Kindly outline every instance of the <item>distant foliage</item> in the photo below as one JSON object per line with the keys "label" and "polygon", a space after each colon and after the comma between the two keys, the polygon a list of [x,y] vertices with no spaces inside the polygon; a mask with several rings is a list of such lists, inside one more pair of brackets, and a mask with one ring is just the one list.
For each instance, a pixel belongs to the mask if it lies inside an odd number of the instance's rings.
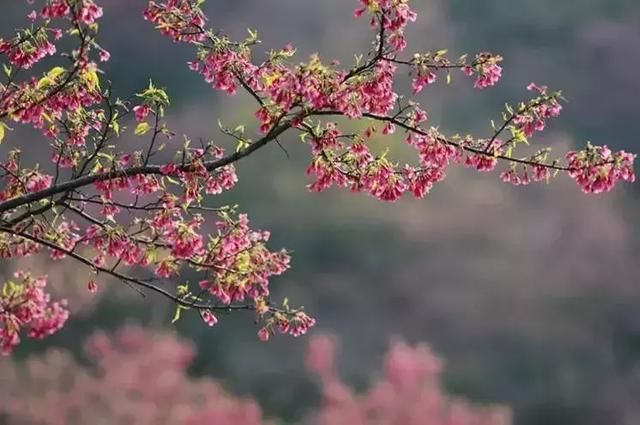
{"label": "distant foliage", "polygon": [[[90,365],[79,364],[67,351],[52,349],[42,356],[30,358],[24,362],[5,360],[0,365],[1,381],[0,413],[6,415],[8,424],[69,425],[94,423],[119,425],[206,424],[264,425],[283,423],[276,420],[265,419],[255,401],[232,396],[212,379],[192,379],[186,371],[194,356],[193,347],[171,334],[155,334],[137,327],[127,327],[112,336],[97,332],[85,346]],[[308,370],[320,377],[323,388],[323,402],[318,410],[309,413],[302,423],[312,425],[424,425],[510,425],[510,414],[506,408],[475,406],[461,399],[451,398],[443,392],[439,378],[442,364],[426,345],[411,346],[399,341],[393,343],[386,356],[381,378],[365,393],[357,394],[337,376],[334,366],[334,342],[329,336],[311,338],[307,358]]]}
{"label": "distant foliage", "polygon": [[357,394],[338,377],[334,365],[334,342],[330,337],[314,337],[310,343],[307,360],[308,368],[316,373],[321,379],[324,391],[324,402],[320,411],[314,414],[312,423],[318,425],[335,425],[342,424],[365,425],[390,425],[394,424],[411,425],[509,425],[511,421],[510,412],[502,407],[481,407],[470,404],[464,400],[451,397],[444,393],[439,379],[443,364],[431,351],[427,345],[421,344],[413,347],[401,341],[394,342],[386,354],[382,376],[365,394]]}
{"label": "distant foliage", "polygon": [[120,425],[131,424],[149,425],[172,424],[225,424],[254,425],[267,424],[255,402],[231,396],[216,382],[206,379],[193,379],[187,376],[186,369],[193,360],[195,354],[192,346],[170,334],[155,334],[136,327],[125,327],[112,336],[97,332],[87,342],[85,351],[90,362],[88,366],[81,364],[67,351],[52,348],[42,356],[29,358],[25,363],[18,363],[5,360],[2,366],[0,409],[9,419],[8,424],[77,425],[92,423]]}

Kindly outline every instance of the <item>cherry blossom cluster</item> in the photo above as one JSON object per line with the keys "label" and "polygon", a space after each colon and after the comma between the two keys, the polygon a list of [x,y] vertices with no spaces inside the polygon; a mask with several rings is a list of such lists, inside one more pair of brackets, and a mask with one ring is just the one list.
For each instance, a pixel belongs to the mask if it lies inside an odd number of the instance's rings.
{"label": "cherry blossom cluster", "polygon": [[[68,1],[62,0],[47,0],[38,13],[34,12],[29,16],[33,23],[31,27],[21,31],[11,40],[0,40],[0,55],[6,54],[8,61],[4,68],[7,84],[0,84],[0,121],[4,118],[40,129],[53,148],[52,159],[60,168],[69,168],[77,164],[88,155],[85,143],[90,131],[100,131],[104,125],[102,111],[85,109],[102,102],[102,97],[96,64],[91,58],[91,53],[95,50],[102,61],[108,59],[109,54],[95,42],[96,23],[103,13],[102,9],[91,0]],[[35,77],[19,79],[20,72],[29,69],[49,56],[62,54],[55,45],[66,38],[77,38],[79,43],[74,49],[66,53],[72,60],[71,67],[54,66],[40,78]],[[0,142],[4,136],[8,125],[0,122]],[[48,178],[41,181],[39,185],[45,184]],[[25,189],[29,189],[28,185],[22,184]],[[12,193],[14,197],[20,194]]]}
{"label": "cherry blossom cluster", "polygon": [[73,15],[73,19],[86,25],[93,25],[103,14],[102,8],[98,6],[91,0],[81,0],[74,3],[63,0],[49,0],[41,10],[41,16],[48,19]]}
{"label": "cherry blossom cluster", "polygon": [[20,342],[20,334],[26,334],[29,338],[41,339],[51,335],[62,328],[69,316],[69,312],[66,307],[66,301],[52,301],[50,296],[45,290],[47,282],[45,277],[34,277],[26,272],[16,272],[14,280],[9,280],[2,285],[0,300],[0,352],[4,355],[10,354],[15,346]]}
{"label": "cherry blossom cluster", "polygon": [[[258,336],[261,341],[265,342],[269,340],[270,336],[276,332],[276,331],[282,334],[288,334],[296,337],[306,334],[309,329],[314,326],[316,322],[315,319],[309,316],[303,311],[291,311],[285,304],[285,309],[280,311],[274,311],[271,316],[266,322],[265,326],[258,331]],[[263,311],[267,311],[266,307]]]}
{"label": "cherry blossom cluster", "polygon": [[[436,80],[438,71],[446,71],[449,79],[451,69],[461,69],[466,75],[475,76],[474,87],[481,89],[495,85],[502,74],[501,57],[487,52],[477,54],[472,62],[468,63],[466,54],[454,62],[446,56],[446,50],[416,54],[407,62],[396,55],[404,49],[403,35],[406,24],[416,19],[407,2],[364,0],[355,14],[358,18],[366,12],[371,15],[371,25],[379,30],[375,45],[374,59],[365,63],[358,63],[351,70],[338,68],[336,61],[327,66],[315,55],[307,62],[291,67],[287,61],[296,51],[290,46],[271,53],[268,60],[258,65],[251,64],[251,48],[256,36],[236,44],[202,28],[200,32],[211,45],[198,48],[198,59],[190,64],[191,69],[201,73],[215,88],[233,95],[242,84],[260,104],[256,113],[262,133],[267,134],[290,115],[290,126],[308,133],[314,156],[307,173],[316,177],[309,189],[316,191],[324,190],[334,184],[358,191],[365,191],[383,200],[395,201],[407,190],[421,197],[445,177],[444,168],[450,162],[431,164],[422,157],[420,166],[406,164],[402,166],[384,156],[372,154],[363,140],[369,139],[374,132],[371,125],[358,137],[350,137],[351,144],[330,142],[332,132],[339,131],[333,121],[325,124],[334,128],[322,135],[310,130],[317,126],[310,119],[315,115],[341,115],[351,119],[379,120],[384,122],[383,135],[391,134],[399,124],[407,132],[410,146],[415,137],[430,140],[417,145],[437,150],[441,144],[450,152],[450,158],[482,171],[494,171],[500,159],[510,163],[509,170],[501,172],[501,180],[517,184],[548,180],[552,170],[569,171],[560,161],[544,162],[541,155],[515,159],[513,153],[519,142],[527,142],[534,132],[543,130],[548,119],[559,115],[562,108],[560,92],[548,93],[545,86],[529,85],[528,89],[537,93],[536,97],[503,114],[504,123],[490,138],[448,138],[433,128],[422,127],[427,115],[415,102],[398,107],[399,94],[395,92],[394,83],[398,65],[409,65],[414,95]],[[167,5],[161,9],[155,5],[147,11],[151,20],[159,23],[168,12]],[[504,132],[512,134],[505,140],[499,138]],[[184,8],[188,2],[181,2],[179,7]],[[318,149],[318,144],[325,144],[326,148]],[[545,161],[549,152],[545,149]]]}
{"label": "cherry blossom cluster", "polygon": [[[53,148],[52,160],[57,170],[55,176],[22,165],[20,151],[13,149],[2,166],[4,184],[0,192],[0,201],[15,201],[30,195],[37,195],[55,188],[61,169],[69,168],[74,178],[103,176],[64,194],[61,198],[47,197],[42,221],[29,203],[4,210],[1,255],[8,258],[48,252],[52,260],[76,259],[98,274],[110,274],[128,283],[150,288],[170,296],[177,304],[177,317],[182,310],[198,309],[203,320],[211,326],[217,322],[215,310],[253,309],[265,322],[264,327],[295,335],[303,334],[315,322],[300,310],[289,307],[278,309],[269,300],[268,277],[279,275],[288,268],[289,258],[285,251],[271,252],[265,247],[270,233],[250,230],[246,214],[239,215],[227,208],[210,208],[203,205],[207,197],[232,189],[238,179],[232,161],[212,168],[211,163],[227,160],[224,149],[211,143],[196,148],[186,145],[175,153],[175,161],[149,167],[149,161],[173,135],[164,122],[164,113],[170,102],[166,92],[152,85],[136,95],[139,101],[133,104],[110,100],[108,91],[101,87],[98,66],[89,57],[91,49],[97,50],[100,61],[108,60],[110,54],[97,44],[94,24],[102,15],[102,9],[92,1],[62,1],[46,1],[39,14],[29,14],[32,20],[44,20],[36,36],[25,30],[26,40],[43,44],[43,36],[51,32],[59,39],[65,34],[76,37],[80,45],[69,54],[75,60],[71,69],[55,66],[40,79],[14,80],[15,73],[6,71],[11,84],[1,86],[0,116],[41,129]],[[149,134],[152,140],[145,151],[119,152],[107,142],[127,129],[120,122],[130,112],[136,117],[135,135],[141,137]],[[177,286],[174,295],[149,282],[176,278],[186,268],[193,268],[205,276],[192,292],[187,284]],[[18,63],[12,59],[17,48],[25,49],[30,45],[20,38],[2,43],[2,53],[8,53],[12,65],[27,69],[35,63]],[[188,25],[174,31],[192,30],[205,24],[202,15],[192,14]],[[154,278],[139,278],[131,273],[133,266],[152,269]],[[170,2],[165,6],[181,23],[187,8],[173,10],[180,2]],[[92,293],[98,289],[98,278],[89,277],[87,286]],[[171,28],[167,21],[156,23],[170,34]],[[129,173],[130,168],[150,168],[149,172]],[[218,218],[207,225],[204,214]],[[62,28],[48,29],[52,22],[58,22]],[[154,6],[151,2],[146,16],[150,17]],[[0,121],[3,138],[7,126]],[[52,215],[55,225],[45,215]],[[187,36],[182,41],[196,40]]]}
{"label": "cherry blossom cluster", "polygon": [[450,59],[446,56],[448,50],[440,50],[435,52],[418,53],[414,54],[410,62],[393,59],[393,61],[406,64],[411,65],[412,86],[414,95],[418,94],[427,86],[436,82],[439,72],[446,71],[447,75],[447,82],[451,81],[451,70],[456,68],[461,70],[465,75],[471,77],[475,76],[474,88],[483,89],[497,84],[502,74],[502,68],[498,65],[502,60],[501,56],[485,52],[477,54],[474,60],[469,65],[467,62],[467,55],[463,55],[455,62]]}
{"label": "cherry blossom cluster", "polygon": [[633,169],[633,165],[636,155],[628,153],[624,151],[613,152],[606,146],[593,146],[589,144],[584,150],[578,151],[571,151],[567,153],[566,158],[568,162],[569,174],[577,183],[581,187],[583,192],[596,194],[610,191],[618,181],[635,182],[635,175]]}
{"label": "cherry blossom cluster", "polygon": [[[214,230],[206,229],[204,215],[195,214],[188,218],[183,213],[184,206],[193,201],[190,194],[187,200],[164,194],[158,208],[154,208],[147,218],[140,220],[130,228],[104,223],[90,224],[83,236],[77,234],[66,240],[72,240],[74,244],[80,241],[90,246],[95,254],[93,263],[102,268],[117,261],[127,266],[151,266],[157,279],[176,279],[186,266],[203,274],[197,290],[186,285],[178,285],[177,292],[181,301],[176,314],[185,309],[198,308],[204,322],[211,326],[217,324],[216,310],[252,309],[265,324],[258,334],[265,341],[264,332],[273,328],[285,333],[297,336],[305,333],[315,322],[303,312],[286,306],[283,310],[268,303],[270,278],[281,274],[288,269],[290,258],[285,250],[272,252],[265,246],[270,236],[269,232],[251,230],[246,214],[235,215],[231,209],[223,209],[213,212],[219,219],[213,223]],[[201,185],[200,190],[207,190],[208,185]],[[200,198],[200,194],[196,191],[195,198]],[[58,237],[58,246],[63,245]],[[206,297],[208,304],[202,304]],[[103,201],[105,205],[110,205],[108,201]]]}
{"label": "cherry blossom cluster", "polygon": [[0,166],[4,173],[4,181],[5,185],[2,191],[0,191],[0,201],[11,199],[22,194],[36,192],[43,190],[49,187],[52,180],[52,176],[42,173],[37,169],[21,168],[19,164],[20,154],[18,150],[11,150],[8,154],[6,160]]}
{"label": "cherry blossom cluster", "polygon": [[485,52],[477,55],[476,59],[472,65],[467,65],[462,68],[464,73],[469,76],[476,76],[476,79],[474,83],[474,88],[483,89],[495,85],[500,79],[502,75],[502,68],[497,64],[503,60],[499,55],[495,55]]}
{"label": "cherry blossom cluster", "polygon": [[506,183],[509,183],[515,186],[523,185],[527,185],[532,182],[542,182],[547,181],[551,176],[550,169],[536,165],[531,166],[524,164],[513,164],[509,169],[500,173],[500,179]]}
{"label": "cherry blossom cluster", "polygon": [[518,112],[512,114],[511,118],[516,129],[520,130],[527,138],[531,137],[537,131],[543,131],[545,128],[546,120],[559,116],[562,109],[560,102],[561,96],[560,92],[549,94],[547,86],[538,86],[534,83],[530,83],[526,89],[538,92],[540,96],[530,100],[528,105],[521,104]]}
{"label": "cherry blossom cluster", "polygon": [[366,12],[372,15],[370,24],[373,28],[377,27],[377,20],[380,20],[380,24],[383,31],[381,35],[386,36],[386,42],[395,50],[399,52],[403,50],[407,47],[407,42],[404,33],[407,23],[416,21],[417,15],[409,6],[409,1],[405,0],[360,0],[361,6],[354,11],[354,17],[361,17]]}
{"label": "cherry blossom cluster", "polygon": [[[307,174],[315,176],[315,181],[308,187],[314,191],[322,191],[333,185],[347,187],[356,192],[364,191],[377,198],[387,201],[395,201],[408,191],[420,198],[427,194],[434,184],[445,178],[445,168],[452,162],[461,160],[461,151],[454,147],[441,141],[436,134],[421,134],[409,133],[405,141],[418,151],[420,162],[419,168],[406,165],[402,168],[388,160],[386,155],[375,156],[363,141],[357,141],[346,147],[338,138],[342,135],[334,123],[329,123],[321,135],[312,141],[313,161],[307,169]],[[421,111],[416,114],[419,118],[413,118],[418,120],[427,119]],[[392,130],[385,126],[383,132]],[[372,130],[366,133],[370,138]]]}
{"label": "cherry blossom cluster", "polygon": [[149,1],[148,6],[143,13],[145,19],[153,23],[161,33],[170,37],[175,41],[191,42],[196,41],[204,41],[205,35],[202,30],[205,23],[205,16],[197,3],[186,0],[170,0],[163,2]]}
{"label": "cherry blossom cluster", "polygon": [[21,69],[29,69],[47,56],[51,56],[55,54],[57,50],[54,44],[50,42],[50,37],[59,38],[62,34],[59,32],[50,33],[41,29],[33,33],[27,32],[19,33],[14,40],[10,41],[0,40],[0,54],[6,54],[11,64]]}

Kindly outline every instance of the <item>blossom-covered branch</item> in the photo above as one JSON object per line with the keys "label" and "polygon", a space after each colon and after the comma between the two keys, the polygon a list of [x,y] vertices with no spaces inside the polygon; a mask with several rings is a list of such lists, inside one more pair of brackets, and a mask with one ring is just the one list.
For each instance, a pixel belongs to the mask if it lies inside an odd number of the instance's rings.
{"label": "blossom-covered branch", "polygon": [[[300,335],[316,322],[300,308],[291,307],[286,299],[279,305],[270,300],[270,283],[289,267],[289,253],[268,248],[269,232],[250,228],[248,216],[230,205],[212,207],[210,201],[222,192],[232,190],[238,180],[235,163],[284,136],[297,133],[311,148],[309,189],[319,191],[336,184],[392,202],[409,193],[421,198],[445,177],[449,167],[459,163],[480,171],[492,171],[504,162],[501,179],[516,185],[549,180],[557,173],[567,173],[587,193],[607,192],[619,181],[634,182],[633,155],[622,151],[614,153],[605,146],[591,146],[554,159],[548,146],[531,149],[533,136],[561,113],[562,94],[531,83],[532,99],[507,107],[488,136],[446,135],[433,124],[415,96],[443,77],[450,84],[456,71],[480,90],[496,85],[502,74],[501,56],[486,52],[451,59],[446,50],[427,50],[407,55],[406,27],[418,18],[407,0],[360,0],[355,17],[368,16],[372,32],[371,50],[346,67],[313,54],[306,62],[294,62],[295,48],[290,45],[268,52],[266,60],[254,61],[259,34],[251,29],[244,40],[234,40],[210,27],[199,0],[149,1],[143,16],[165,36],[194,48],[196,57],[187,65],[215,89],[231,95],[243,90],[255,101],[258,136],[251,136],[243,124],[221,128],[222,134],[236,146],[230,150],[210,140],[180,142],[165,118],[171,102],[166,90],[151,84],[125,100],[115,98],[99,64],[111,56],[99,43],[99,21],[104,11],[92,0],[40,0],[39,9],[28,15],[29,25],[10,39],[0,39],[0,55],[5,78],[0,83],[0,141],[6,139],[14,122],[40,130],[51,150],[50,164],[34,164],[31,155],[14,145],[0,162],[0,257],[9,258],[48,254],[53,261],[74,261],[86,267],[88,289],[95,291],[102,276],[111,276],[137,288],[157,292],[176,304],[175,321],[186,310],[197,310],[205,323],[215,325],[218,311],[251,310],[256,316],[262,341],[275,332]],[[31,327],[33,336],[44,336],[60,328],[66,319],[64,304],[53,304],[41,290],[30,291],[32,279],[24,279],[19,294],[29,294],[23,303],[1,294],[0,327],[6,353],[18,343],[21,328]],[[374,137],[386,137],[392,146],[395,132],[404,132],[404,141],[416,152],[415,161],[403,164],[386,152],[374,152],[369,142]],[[145,142],[132,149],[117,141],[125,132]],[[399,93],[397,81],[404,75],[412,80],[411,93]],[[351,119],[365,123],[363,131],[345,131]],[[36,64],[46,65],[47,73],[35,75],[32,70]],[[39,313],[25,315],[22,305],[31,305]],[[194,282],[180,279],[189,270]],[[58,52],[65,45],[75,45],[69,52]],[[34,320],[44,313],[50,321]]]}

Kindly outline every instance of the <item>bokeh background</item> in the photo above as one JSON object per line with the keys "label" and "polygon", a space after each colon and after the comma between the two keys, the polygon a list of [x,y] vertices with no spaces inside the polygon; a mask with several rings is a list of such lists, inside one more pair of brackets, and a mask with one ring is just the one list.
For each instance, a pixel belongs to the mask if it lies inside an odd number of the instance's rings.
{"label": "bokeh background", "polygon": [[[562,176],[550,185],[515,188],[500,182],[496,174],[485,175],[454,168],[426,199],[386,204],[344,191],[309,194],[305,174],[309,148],[292,139],[284,140],[289,158],[275,144],[239,164],[239,187],[215,202],[237,202],[257,226],[273,231],[272,246],[293,250],[293,269],[272,284],[276,298],[288,296],[292,303],[301,304],[318,319],[317,331],[333,333],[341,340],[340,370],[347,381],[361,390],[370,384],[391,338],[428,342],[447,361],[443,381],[448,391],[478,402],[501,403],[513,407],[515,423],[521,425],[640,424],[640,247],[639,192],[636,186],[620,187],[610,194],[593,197],[582,195],[575,184]],[[569,101],[564,112],[537,141],[561,150],[591,142],[639,152],[637,125],[640,113],[640,4],[635,0],[510,0],[413,0],[420,19],[409,30],[409,51],[448,48],[452,55],[488,50],[504,56],[504,78],[498,88],[476,92],[461,78],[450,87],[430,87],[420,95],[432,118],[448,131],[490,133],[489,119],[498,119],[504,101],[514,102],[527,96],[524,87],[531,81],[561,89]],[[224,139],[217,131],[218,118],[229,124],[253,123],[251,100],[242,96],[228,98],[218,95],[184,65],[193,52],[162,37],[141,17],[144,0],[103,0],[102,44],[113,56],[104,68],[117,93],[126,96],[146,86],[150,77],[171,94],[170,125],[193,138]],[[184,319],[174,327],[197,346],[197,356],[189,372],[198,377],[214,376],[232,393],[255,397],[265,412],[294,422],[318,403],[318,388],[303,370],[304,339],[279,338],[267,344],[258,343],[250,316],[232,315],[211,330],[194,317]],[[239,37],[250,27],[259,29],[263,43],[258,51],[293,43],[302,62],[313,52],[350,64],[354,53],[367,51],[371,37],[365,21],[353,21],[354,0],[209,0],[205,5],[211,25]],[[112,331],[132,322],[156,330],[171,327],[172,306],[152,296],[142,299],[117,282],[102,285],[98,296],[88,293],[82,271],[34,257],[28,264],[1,263],[0,272],[6,277],[19,265],[48,273],[57,293],[70,299],[74,317],[60,333],[44,342],[22,344],[10,363],[38,355],[52,347],[63,347],[82,362],[84,341],[97,329]],[[22,23],[29,6],[18,0],[0,0],[0,36],[7,36]],[[17,132],[11,136],[44,160],[48,147],[30,134]]]}

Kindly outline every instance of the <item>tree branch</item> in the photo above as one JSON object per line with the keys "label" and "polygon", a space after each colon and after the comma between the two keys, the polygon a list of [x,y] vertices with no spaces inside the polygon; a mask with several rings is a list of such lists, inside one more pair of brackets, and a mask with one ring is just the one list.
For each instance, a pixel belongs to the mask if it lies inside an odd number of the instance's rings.
{"label": "tree branch", "polygon": [[[46,198],[57,194],[64,193],[98,182],[137,175],[147,175],[151,174],[158,175],[162,174],[160,165],[145,165],[84,176],[61,183],[40,191],[31,193],[11,199],[0,204],[0,213],[8,211]],[[246,148],[217,160],[205,163],[205,167],[208,172],[236,162],[241,159],[248,156],[279,136],[291,127],[291,123],[287,121],[273,128],[269,133]],[[189,165],[178,166],[179,171],[189,171],[191,166]]]}

